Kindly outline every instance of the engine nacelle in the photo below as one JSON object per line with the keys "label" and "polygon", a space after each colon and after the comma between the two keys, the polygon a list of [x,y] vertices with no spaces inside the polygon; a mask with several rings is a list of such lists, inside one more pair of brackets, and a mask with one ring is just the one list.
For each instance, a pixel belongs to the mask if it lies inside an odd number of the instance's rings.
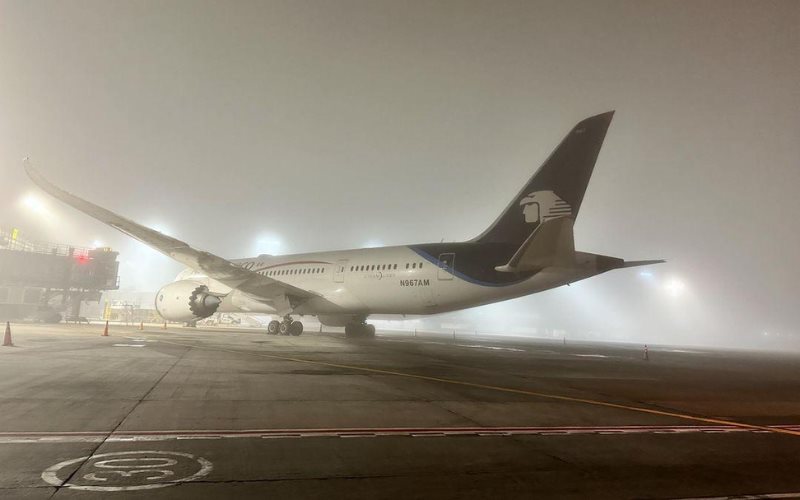
{"label": "engine nacelle", "polygon": [[170,321],[189,322],[208,317],[215,313],[222,301],[222,295],[210,292],[208,286],[197,281],[189,280],[181,280],[169,284],[160,289],[156,297],[156,309],[163,319]]}

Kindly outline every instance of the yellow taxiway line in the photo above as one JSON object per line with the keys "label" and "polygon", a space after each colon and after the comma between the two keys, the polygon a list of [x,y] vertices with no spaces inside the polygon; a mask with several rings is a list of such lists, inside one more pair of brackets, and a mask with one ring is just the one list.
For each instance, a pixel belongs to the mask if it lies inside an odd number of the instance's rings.
{"label": "yellow taxiway line", "polygon": [[553,400],[576,403],[623,410],[653,415],[669,417],[691,421],[731,426],[752,430],[758,430],[766,432],[800,436],[800,431],[744,423],[731,420],[692,415],[671,411],[661,410],[591,399],[552,394],[533,391],[464,381],[382,369],[351,365],[251,351],[241,351],[232,349],[204,346],[164,340],[159,338],[159,342],[192,348],[248,355],[307,364],[329,367],[429,381],[508,393],[519,394]]}

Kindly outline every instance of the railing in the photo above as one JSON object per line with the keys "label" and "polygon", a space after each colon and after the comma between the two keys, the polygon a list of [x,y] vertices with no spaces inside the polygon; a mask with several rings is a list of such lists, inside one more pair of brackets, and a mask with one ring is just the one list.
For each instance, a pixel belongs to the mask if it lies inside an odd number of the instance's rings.
{"label": "railing", "polygon": [[22,238],[18,229],[16,228],[9,230],[0,227],[0,249],[37,253],[61,256],[78,256],[83,255],[88,256],[92,249],[83,247],[79,247],[62,244],[32,241]]}

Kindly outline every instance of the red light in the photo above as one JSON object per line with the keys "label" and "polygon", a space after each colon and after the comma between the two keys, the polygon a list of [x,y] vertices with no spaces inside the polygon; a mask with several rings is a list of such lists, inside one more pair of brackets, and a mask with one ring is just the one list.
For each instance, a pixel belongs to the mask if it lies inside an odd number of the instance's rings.
{"label": "red light", "polygon": [[76,256],[76,260],[78,264],[82,265],[88,263],[89,259],[88,255],[84,254],[80,254]]}

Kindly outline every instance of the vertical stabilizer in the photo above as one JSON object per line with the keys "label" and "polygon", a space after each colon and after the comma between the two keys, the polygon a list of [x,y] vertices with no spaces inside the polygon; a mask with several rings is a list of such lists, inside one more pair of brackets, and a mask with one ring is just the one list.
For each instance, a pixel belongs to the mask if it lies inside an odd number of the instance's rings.
{"label": "vertical stabilizer", "polygon": [[610,111],[583,120],[572,129],[495,222],[474,241],[481,242],[498,242],[522,245],[535,229],[544,222],[559,217],[569,217],[574,221],[577,216],[598,155],[614,113]]}

